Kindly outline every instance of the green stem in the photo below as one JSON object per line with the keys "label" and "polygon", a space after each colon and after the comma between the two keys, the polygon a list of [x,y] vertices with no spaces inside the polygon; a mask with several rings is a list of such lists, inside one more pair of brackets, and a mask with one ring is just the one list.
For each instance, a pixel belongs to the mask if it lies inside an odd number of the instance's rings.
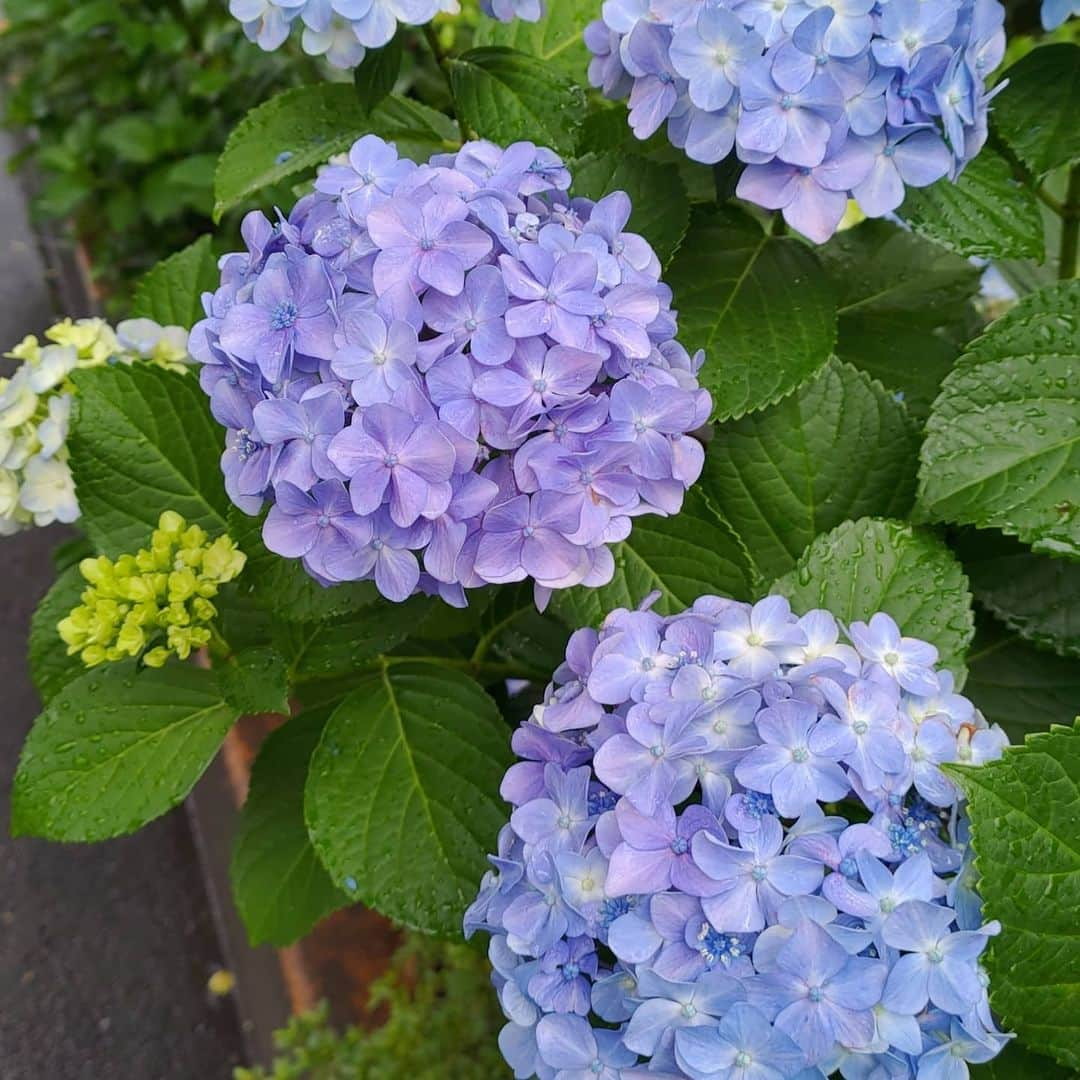
{"label": "green stem", "polygon": [[422,31],[429,48],[444,77],[453,101],[453,87],[448,62],[448,58],[439,41],[437,32],[429,21],[422,26]]}
{"label": "green stem", "polygon": [[463,138],[472,138],[476,136],[467,127],[457,107],[449,61],[448,57],[441,44],[434,26],[429,22],[422,25],[422,32],[431,53],[444,77],[447,86],[454,115]]}
{"label": "green stem", "polygon": [[222,635],[214,623],[210,623],[209,628],[211,636],[207,646],[213,659],[219,661],[229,659],[232,655],[232,648]]}
{"label": "green stem", "polygon": [[1062,229],[1059,253],[1059,280],[1071,280],[1077,276],[1078,266],[1078,239],[1080,239],[1080,163],[1073,165],[1070,171],[1067,189],[1062,211]]}
{"label": "green stem", "polygon": [[416,662],[424,662],[460,670],[475,676],[489,676],[493,678],[531,678],[535,673],[524,671],[517,665],[500,662],[475,661],[471,659],[462,659],[437,656],[382,656],[379,660],[379,666],[388,666]]}
{"label": "green stem", "polygon": [[989,138],[989,145],[1005,159],[1013,173],[1015,179],[1026,187],[1041,201],[1056,214],[1063,216],[1064,206],[1049,192],[1040,183],[1035,175],[1017,156],[1008,144],[992,131]]}
{"label": "green stem", "polygon": [[1048,192],[1045,188],[1040,185],[1033,188],[1035,196],[1057,215],[1063,216],[1065,211],[1064,205]]}
{"label": "green stem", "polygon": [[[507,679],[522,679],[533,682],[545,682],[550,674],[524,667],[519,664],[494,661],[477,662],[473,660],[435,655],[389,655],[383,654],[357,666],[354,675],[383,672],[394,666],[413,663],[425,663],[461,671],[481,681],[495,681]],[[316,675],[305,678],[301,677],[294,681],[296,686],[301,687],[306,684],[320,681]]]}

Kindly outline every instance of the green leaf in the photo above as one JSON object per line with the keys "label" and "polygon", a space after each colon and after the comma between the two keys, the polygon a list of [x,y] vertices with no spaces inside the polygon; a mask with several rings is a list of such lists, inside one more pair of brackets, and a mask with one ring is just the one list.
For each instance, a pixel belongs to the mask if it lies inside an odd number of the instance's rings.
{"label": "green leaf", "polygon": [[79,38],[98,26],[117,21],[119,14],[114,0],[91,0],[91,2],[81,4],[65,15],[61,23],[62,31],[71,38]]}
{"label": "green leaf", "polygon": [[350,694],[332,714],[311,762],[305,804],[310,835],[333,880],[349,894],[399,922],[428,932],[459,935],[463,911],[472,898],[507,811],[497,792],[509,760],[509,733],[493,702],[475,682],[459,673],[427,663],[407,663],[383,669]]}
{"label": "green leaf", "polygon": [[42,701],[47,704],[62,688],[87,670],[77,655],[69,656],[57,630],[57,624],[79,604],[86,584],[76,564],[62,571],[36,608],[32,617],[29,638],[29,666],[32,679]]}
{"label": "green leaf", "polygon": [[969,302],[979,289],[979,271],[966,260],[923,238],[881,220],[870,220],[838,234],[818,252],[836,287],[839,307],[839,330],[835,355],[868,372],[888,389],[900,393],[912,416],[924,419],[943,379],[951,368],[967,336],[972,314]]}
{"label": "green leaf", "polygon": [[492,18],[481,19],[477,27],[474,40],[477,46],[504,46],[535,56],[551,68],[572,79],[580,80],[588,66],[590,55],[583,38],[583,28],[595,15],[595,5],[589,0],[545,0],[543,17],[533,23],[517,18],[509,22],[502,22]]}
{"label": "green leaf", "polygon": [[829,281],[813,251],[793,238],[769,236],[748,215],[729,207],[696,209],[691,222],[692,243],[684,244],[665,276],[677,299],[680,341],[690,350],[705,349],[706,361],[700,376],[703,385],[713,393],[716,419],[736,418],[777,401],[816,373],[828,359],[837,337],[836,307]]}
{"label": "green leaf", "polygon": [[117,366],[82,369],[71,376],[76,389],[76,405],[69,440],[72,467],[82,515],[82,526],[99,551],[113,557],[125,552],[134,552],[147,541],[163,510],[173,510],[215,535],[225,531],[227,506],[219,462],[224,432],[210,414],[207,399],[193,374],[166,371],[149,365]]}
{"label": "green leaf", "polygon": [[990,619],[985,617],[979,621],[977,633],[968,656],[969,676],[964,691],[990,721],[999,723],[1013,739],[1019,739],[1031,731],[1044,730],[1054,723],[1069,723],[1076,714],[1080,695],[1080,660],[1060,657],[1035,649]]}
{"label": "green leaf", "polygon": [[1080,902],[1080,725],[1073,727],[1055,726],[1051,731],[1029,735],[1024,744],[1007,748],[1001,759],[978,767],[953,767],[948,770],[966,792],[984,916],[1001,921],[1002,933],[994,939],[988,962],[992,1007],[1001,1015],[1006,1029],[1016,1030],[1024,1042],[1046,1052],[1067,1067],[1080,1070],[1080,1020],[1076,988],[1080,983],[1080,941],[1075,922]]}
{"label": "green leaf", "polygon": [[264,743],[253,766],[248,796],[239,818],[230,870],[233,895],[251,944],[288,945],[308,933],[319,920],[349,902],[347,896],[334,885],[311,844],[304,818],[304,788],[310,760],[327,720],[328,710],[306,712],[292,719],[271,734]]}
{"label": "green leaf", "polygon": [[797,613],[823,607],[844,623],[866,619],[880,610],[892,616],[905,635],[920,638],[938,647],[940,664],[952,670],[963,683],[964,654],[975,630],[967,579],[953,553],[935,536],[902,522],[865,518],[841,525],[813,541],[799,560],[796,569],[774,583],[771,591],[786,596]]}
{"label": "green leaf", "polygon": [[968,256],[1032,258],[1040,261],[1044,254],[1042,222],[1036,197],[1014,178],[1008,162],[990,147],[985,147],[955,182],[945,178],[924,189],[909,188],[899,215],[920,233],[956,252]]}
{"label": "green leaf", "polygon": [[492,602],[485,608],[481,619],[480,632],[473,655],[479,657],[491,656],[518,667],[521,677],[533,676],[534,681],[546,683],[552,672],[564,661],[568,630],[558,619],[545,616],[537,610],[532,583],[527,581],[520,584],[498,587]]}
{"label": "green leaf", "polygon": [[[252,601],[281,620],[300,623],[313,622],[370,609],[380,597],[372,581],[339,584],[329,587],[319,584],[304,569],[300,560],[284,558],[269,551],[261,540],[263,517],[251,517],[232,506],[228,512],[229,534],[248,557],[244,571],[236,584],[237,591],[244,600]],[[282,645],[288,652],[292,646]]]}
{"label": "green leaf", "polygon": [[932,410],[921,454],[919,504],[929,519],[999,528],[1044,552],[1080,557],[1080,374],[1080,282],[1061,283],[1024,298],[971,345],[946,380]]}
{"label": "green leaf", "polygon": [[760,576],[740,538],[697,485],[687,492],[681,513],[670,517],[646,516],[635,518],[630,538],[612,547],[615,563],[614,580],[599,588],[577,587],[556,592],[552,601],[555,612],[572,628],[598,624],[615,607],[635,608],[651,592],[658,589],[660,597],[653,609],[664,615],[682,611],[704,593],[749,600],[758,590]]}
{"label": "green leaf", "polygon": [[217,288],[220,279],[209,236],[203,236],[188,247],[157,264],[138,283],[132,305],[132,316],[148,318],[164,326],[176,325],[189,329],[204,316],[201,299],[203,293]]}
{"label": "green leaf", "polygon": [[404,36],[400,29],[388,44],[379,49],[368,50],[361,63],[354,71],[354,83],[361,106],[369,113],[385,99],[393,90],[399,76],[402,64]]}
{"label": "green leaf", "polygon": [[91,842],[129,833],[176,805],[187,795],[216,753],[239,712],[227,703],[212,672],[179,663],[159,669],[136,670],[134,663],[122,663],[91,670],[59,691],[37,719],[23,747],[12,795],[12,835],[33,835],[53,840]]}
{"label": "green leaf", "polygon": [[1015,540],[999,533],[979,530],[967,532],[956,546],[970,579],[975,600],[1027,641],[1064,655],[1080,656],[1080,563],[1036,555]]}
{"label": "green leaf", "polygon": [[504,145],[523,138],[567,153],[573,152],[575,134],[585,115],[585,97],[581,87],[565,75],[534,56],[503,47],[485,47],[472,50],[448,62],[456,107],[463,123],[482,137]]}
{"label": "green leaf", "polygon": [[678,248],[686,234],[690,218],[690,206],[685,187],[677,172],[660,164],[635,155],[610,153],[600,154],[590,153],[572,163],[573,194],[598,200],[608,193],[622,190],[629,196],[633,209],[628,228],[644,236],[653,247],[661,263],[666,265]]}
{"label": "green leaf", "polygon": [[314,622],[285,624],[278,628],[278,641],[289,657],[289,669],[294,680],[300,683],[348,674],[405,640],[417,627],[433,604],[430,598],[418,595],[398,604],[376,597],[357,612],[333,619]]}
{"label": "green leaf", "polygon": [[812,538],[846,520],[866,516],[905,516],[914,498],[918,444],[903,407],[865,373],[834,359],[811,381],[771,408],[717,426],[708,450],[702,485],[705,491],[750,550],[763,577],[770,580],[790,571]]}
{"label": "green leaf", "polygon": [[455,124],[442,114],[410,99],[390,95],[369,113],[358,99],[354,87],[339,83],[321,83],[285,91],[250,112],[231,134],[220,159],[215,178],[215,221],[229,208],[246,201],[261,190],[310,169],[349,148],[356,139],[369,132],[395,141],[401,155],[425,161],[435,151],[456,147],[461,143]]}
{"label": "green leaf", "polygon": [[1080,110],[1080,45],[1069,43],[1056,43],[1035,49],[1007,69],[1003,76],[1009,84],[994,100],[992,115],[993,126],[1019,158],[1038,176],[1080,157],[1080,126],[1076,123]]}
{"label": "green leaf", "polygon": [[275,713],[289,715],[289,672],[284,658],[274,648],[267,646],[255,646],[241,650],[215,666],[223,693],[227,701],[243,714]]}
{"label": "green leaf", "polygon": [[1058,1066],[1053,1060],[1027,1048],[1014,1038],[1008,1043],[1003,1051],[989,1062],[975,1067],[973,1073],[975,1080],[1056,1080],[1075,1080],[1075,1073]]}
{"label": "green leaf", "polygon": [[159,151],[157,127],[148,116],[122,116],[107,123],[101,130],[98,137],[105,146],[115,154],[120,161],[142,165],[149,164],[157,158]]}

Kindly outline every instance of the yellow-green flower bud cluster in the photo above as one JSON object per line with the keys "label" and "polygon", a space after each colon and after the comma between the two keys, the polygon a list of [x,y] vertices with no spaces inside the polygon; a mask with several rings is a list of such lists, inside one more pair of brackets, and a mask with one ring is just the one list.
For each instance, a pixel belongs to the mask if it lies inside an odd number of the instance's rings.
{"label": "yellow-green flower bud cluster", "polygon": [[169,510],[161,515],[148,547],[112,560],[104,556],[82,560],[79,570],[88,584],[81,597],[82,603],[57,625],[69,655],[78,654],[87,667],[137,656],[148,666],[160,668],[173,653],[182,659],[211,640],[211,624],[218,612],[212,601],[221,585],[239,576],[247,559],[227,534],[211,541],[201,526],[188,525],[180,515]]}
{"label": "yellow-green flower bud cluster", "polygon": [[79,515],[66,444],[74,386],[68,376],[76,369],[114,363],[148,362],[172,370],[186,370],[190,363],[184,330],[179,327],[162,327],[146,319],[127,320],[114,329],[101,319],[64,320],[45,331],[45,344],[30,334],[6,356],[22,362],[11,378],[0,378],[0,537],[29,526],[75,521]]}

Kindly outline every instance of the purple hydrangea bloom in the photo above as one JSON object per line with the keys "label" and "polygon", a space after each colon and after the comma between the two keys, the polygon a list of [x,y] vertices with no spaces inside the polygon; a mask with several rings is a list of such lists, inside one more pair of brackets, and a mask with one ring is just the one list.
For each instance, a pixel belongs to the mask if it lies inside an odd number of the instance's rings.
{"label": "purple hydrangea bloom", "polygon": [[256,366],[266,381],[272,384],[280,380],[297,353],[316,360],[328,359],[333,352],[334,317],[330,309],[334,294],[333,285],[322,260],[315,254],[291,259],[282,253],[273,253],[253,283],[250,300],[235,304],[225,316],[220,331],[220,348],[238,362]]}
{"label": "purple hydrangea bloom", "polygon": [[[940,772],[938,761],[991,761],[1008,742],[955,689],[928,644],[904,636],[886,615],[846,628],[826,611],[796,615],[779,596],[753,605],[704,596],[681,614],[664,617],[651,611],[652,596],[637,610],[613,610],[597,630],[576,631],[539,705],[511,740],[520,760],[507,771],[501,794],[513,807],[464,928],[490,932],[494,982],[508,1022],[499,1043],[516,1076],[553,1080],[664,1078],[668,1080],[790,1080],[839,1072],[846,1077],[963,1077],[967,1064],[987,1061],[1006,1044],[991,1015],[980,957],[997,923],[981,924],[961,792]],[[835,804],[863,803],[850,821]]]}
{"label": "purple hydrangea bloom", "polygon": [[[954,180],[986,141],[988,102],[987,79],[1004,57],[1004,9],[998,0],[841,0],[824,5],[812,0],[722,0],[718,3],[609,0],[584,35],[591,54],[589,81],[610,98],[628,100],[628,123],[638,138],[647,139],[666,122],[668,139],[694,160],[713,165],[733,154],[746,166],[736,194],[769,209],[780,210],[789,224],[820,244],[835,232],[852,197],[871,218],[890,214],[902,204],[906,187],[925,187],[947,175]],[[1044,23],[1058,25],[1078,0],[1044,0]]]}
{"label": "purple hydrangea bloom", "polygon": [[[525,141],[504,149],[479,141],[421,166],[399,157],[394,145],[368,134],[319,174],[314,189],[276,226],[254,212],[241,227],[248,250],[222,259],[221,286],[203,299],[207,317],[194,328],[190,341],[214,415],[230,431],[222,461],[228,495],[247,513],[256,514],[287,483],[304,493],[327,479],[343,483],[355,515],[369,524],[356,544],[305,564],[322,583],[373,577],[383,594],[400,601],[418,589],[462,606],[466,589],[531,578],[541,605],[554,589],[607,583],[615,568],[607,545],[627,538],[635,515],[675,513],[705,464],[702,445],[692,434],[708,420],[712,401],[696,380],[702,357],[691,358],[674,339],[677,327],[658,259],[645,239],[626,230],[632,204],[622,191],[598,201],[567,196],[571,176],[554,152]],[[301,547],[277,537],[277,549]]]}

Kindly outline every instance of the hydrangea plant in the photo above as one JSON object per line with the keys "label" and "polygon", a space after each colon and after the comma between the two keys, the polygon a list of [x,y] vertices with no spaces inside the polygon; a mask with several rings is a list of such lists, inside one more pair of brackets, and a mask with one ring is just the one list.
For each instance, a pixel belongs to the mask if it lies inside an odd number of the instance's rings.
{"label": "hydrangea plant", "polygon": [[[244,212],[241,251],[226,226],[157,266],[131,301],[136,317],[188,328],[199,377],[159,362],[76,365],[66,453],[84,536],[58,555],[59,578],[34,615],[29,659],[43,702],[12,785],[12,830],[62,841],[95,841],[136,829],[184,799],[243,713],[284,717],[258,754],[235,836],[232,889],[252,942],[288,945],[337,907],[361,901],[403,925],[453,938],[484,927],[506,1024],[500,1047],[520,1078],[921,1079],[1071,1075],[1080,1067],[1077,830],[1080,505],[1078,57],[1069,23],[1044,39],[1033,0],[1009,15],[1006,45],[995,1],[784,6],[492,1],[488,18],[433,29],[418,7],[299,3],[234,4],[256,33],[328,29],[356,55],[354,19],[383,27],[353,77],[290,90],[253,110],[224,147],[215,177],[217,213]],[[658,131],[716,134],[725,114],[729,152],[694,161]],[[591,70],[630,95],[630,107],[585,90]],[[825,174],[870,154],[874,179]],[[7,385],[4,418],[26,411],[28,397]]]}

